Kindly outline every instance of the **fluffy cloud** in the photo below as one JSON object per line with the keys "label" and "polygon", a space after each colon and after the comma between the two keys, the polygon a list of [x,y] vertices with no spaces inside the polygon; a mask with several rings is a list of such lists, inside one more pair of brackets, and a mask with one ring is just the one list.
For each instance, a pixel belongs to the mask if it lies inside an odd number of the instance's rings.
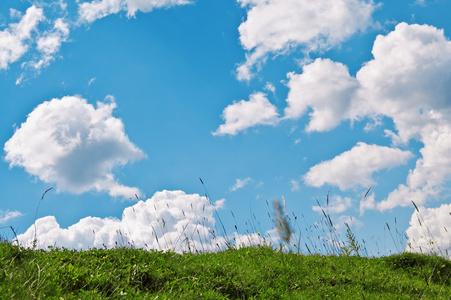
{"label": "fluffy cloud", "polygon": [[[400,206],[409,206],[412,199],[420,205],[440,196],[443,184],[451,177],[451,159],[449,155],[451,151],[451,87],[451,43],[445,36],[443,31],[432,26],[401,23],[396,26],[395,30],[386,35],[379,35],[374,42],[372,53],[374,58],[365,64],[357,73],[355,78],[350,76],[346,68],[342,64],[328,60],[319,59],[309,65],[304,66],[302,74],[289,73],[289,94],[287,100],[288,106],[285,111],[285,118],[300,118],[311,108],[310,120],[306,131],[320,131],[331,130],[343,120],[359,120],[366,117],[375,120],[375,125],[383,116],[393,120],[395,131],[385,130],[387,136],[391,137],[394,144],[406,144],[413,139],[420,141],[425,145],[420,151],[421,157],[408,175],[406,182],[390,193],[384,201],[377,203],[369,199],[363,203],[361,209],[374,208],[385,210]],[[348,181],[350,178],[332,178],[340,173],[330,170],[332,160],[314,167],[306,176],[307,183],[317,186],[327,183],[339,185],[345,188],[356,184],[358,179]],[[361,184],[366,185],[372,182],[370,175],[372,171],[361,175],[361,168],[357,168],[353,171],[361,177]],[[362,152],[362,160],[367,163],[367,155]],[[339,169],[348,169],[332,164]],[[324,172],[322,176],[320,170]]]}
{"label": "fluffy cloud", "polygon": [[120,185],[115,179],[112,173],[113,168],[144,157],[143,152],[130,142],[124,131],[124,126],[121,120],[112,116],[113,109],[117,106],[111,96],[109,102],[98,102],[96,108],[85,100],[76,96],[68,96],[61,99],[54,99],[40,104],[29,114],[27,119],[6,143],[4,149],[6,153],[5,159],[9,162],[11,167],[16,166],[22,167],[30,174],[38,177],[45,182],[55,182],[59,190],[67,191],[79,194],[90,190],[105,191],[112,196],[132,197],[136,194],[141,194],[137,188]]}
{"label": "fluffy cloud", "polygon": [[[236,233],[231,234],[227,239],[216,230],[216,222],[214,218],[215,211],[223,206],[224,200],[217,201],[214,205],[208,198],[194,194],[187,194],[182,191],[164,191],[155,194],[146,201],[140,201],[134,205],[123,210],[122,219],[108,218],[103,219],[92,217],[87,217],[66,229],[61,228],[53,215],[36,220],[37,235],[37,247],[44,249],[48,246],[54,246],[78,249],[100,248],[105,247],[112,248],[118,246],[135,247],[147,249],[170,250],[178,252],[189,251],[213,251],[226,249],[227,240],[236,246],[261,244],[263,241],[260,235],[254,234],[243,236]],[[25,233],[18,236],[19,243],[27,247],[32,247],[35,236],[35,226],[31,226]]]}
{"label": "fluffy cloud", "polygon": [[356,76],[361,85],[361,97],[368,99],[367,103],[372,112],[392,118],[398,132],[397,137],[400,142],[406,142],[412,138],[421,138],[422,132],[427,127],[443,124],[450,115],[450,105],[451,91],[450,86],[451,76],[451,42],[444,36],[444,32],[432,26],[401,23],[397,25],[394,31],[385,36],[381,35],[376,38],[372,52],[374,59],[365,64],[359,71]]}
{"label": "fluffy cloud", "polygon": [[427,208],[420,206],[419,211],[415,210],[410,221],[410,226],[406,232],[408,238],[406,251],[434,254],[439,254],[450,257],[451,253],[451,242],[449,230],[451,227],[451,204],[443,204],[439,207],[435,208]]}
{"label": "fluffy cloud", "polygon": [[375,8],[374,3],[358,0],[265,0],[261,1],[251,0],[237,0],[242,6],[248,8],[246,21],[239,26],[240,40],[243,47],[247,52],[245,62],[237,68],[237,79],[242,80],[249,80],[252,76],[252,69],[266,60],[268,54],[278,54],[286,52],[295,47],[302,45],[307,52],[328,49],[341,43],[359,30],[363,30],[371,24],[371,15]]}
{"label": "fluffy cloud", "polygon": [[44,19],[43,9],[33,6],[27,9],[26,14],[22,18],[19,23],[10,24],[8,28],[3,31],[0,31],[0,69],[6,69],[10,63],[14,62],[21,58],[28,49],[26,42],[31,36],[32,31],[36,29],[38,23]]}
{"label": "fluffy cloud", "polygon": [[304,177],[305,182],[309,185],[319,187],[325,184],[337,185],[342,191],[353,187],[359,185],[366,187],[376,184],[372,178],[372,174],[383,169],[392,168],[407,163],[407,160],[413,156],[410,152],[382,146],[374,145],[370,145],[360,142],[350,150],[343,153],[328,161],[322,162],[312,167]]}
{"label": "fluffy cloud", "polygon": [[3,224],[12,219],[22,216],[23,214],[18,211],[10,211],[8,210],[4,211],[0,210],[0,224]]}
{"label": "fluffy cloud", "polygon": [[357,79],[361,82],[363,94],[367,97],[369,106],[374,113],[392,118],[398,133],[387,132],[393,139],[395,143],[406,143],[413,138],[422,142],[424,146],[419,152],[423,155],[417,162],[415,168],[409,174],[406,184],[402,184],[389,195],[387,199],[377,205],[378,209],[383,210],[390,209],[397,206],[409,206],[412,199],[420,205],[438,196],[441,190],[441,186],[450,176],[451,159],[449,155],[451,151],[451,107],[450,103],[451,95],[451,43],[444,35],[443,31],[431,26],[423,25],[409,25],[402,23],[397,25],[395,30],[386,36],[378,36],[374,44],[373,51],[374,59],[366,64],[357,74]]}
{"label": "fluffy cloud", "polygon": [[288,73],[289,80],[288,85],[289,89],[289,93],[286,101],[288,105],[285,110],[285,118],[292,119],[299,118],[306,113],[307,109],[311,107],[310,121],[307,127],[307,131],[326,131],[335,128],[343,119],[353,119],[357,117],[354,112],[356,104],[352,101],[356,98],[354,96],[359,86],[358,81],[349,75],[347,67],[342,64],[334,62],[328,59],[317,59],[314,63],[304,66],[302,74]]}
{"label": "fluffy cloud", "polygon": [[91,23],[98,19],[105,17],[111,14],[115,14],[121,11],[126,11],[128,17],[133,17],[137,11],[149,12],[156,8],[169,7],[179,5],[189,4],[190,0],[93,0],[95,1],[80,3],[78,9],[80,21]]}
{"label": "fluffy cloud", "polygon": [[423,205],[429,200],[439,197],[442,190],[443,183],[450,179],[451,171],[451,158],[449,154],[451,151],[451,123],[446,125],[427,127],[420,131],[421,139],[425,146],[420,150],[422,157],[417,160],[415,168],[409,172],[406,184],[401,184],[397,189],[390,193],[387,199],[378,204],[378,209],[383,210],[391,209],[397,206],[409,206],[412,199],[419,205]]}
{"label": "fluffy cloud", "polygon": [[278,121],[278,115],[276,107],[271,104],[264,93],[259,92],[250,95],[249,101],[242,100],[238,102],[235,102],[224,109],[222,116],[226,124],[222,124],[213,135],[223,135],[227,134],[234,135],[241,131],[244,131],[250,127],[261,125],[275,125]]}
{"label": "fluffy cloud", "polygon": [[242,188],[248,184],[248,183],[252,181],[252,179],[248,177],[249,178],[243,179],[236,179],[236,183],[230,188],[230,191],[235,191]]}

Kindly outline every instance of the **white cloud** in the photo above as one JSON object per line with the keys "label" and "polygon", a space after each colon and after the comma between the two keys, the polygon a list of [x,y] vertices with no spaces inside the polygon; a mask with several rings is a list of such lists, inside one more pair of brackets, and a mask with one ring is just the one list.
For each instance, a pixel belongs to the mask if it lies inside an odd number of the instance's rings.
{"label": "white cloud", "polygon": [[98,19],[105,17],[111,14],[116,14],[122,11],[126,11],[128,17],[134,17],[137,11],[149,12],[156,8],[165,8],[179,5],[183,5],[191,3],[189,0],[95,0],[93,1],[80,3],[78,9],[80,21],[91,23]]}
{"label": "white cloud", "polygon": [[329,205],[323,208],[320,207],[321,206],[314,206],[313,205],[312,210],[316,212],[322,213],[322,210],[324,209],[325,212],[331,214],[338,214],[343,212],[349,209],[352,205],[352,199],[348,197],[342,197],[338,195],[333,195],[329,201]]}
{"label": "white cloud", "polygon": [[15,84],[18,85],[21,83],[25,76],[25,75],[23,72],[16,80]]}
{"label": "white cloud", "polygon": [[419,205],[423,205],[429,200],[439,198],[443,183],[450,179],[451,173],[451,158],[449,154],[451,153],[451,123],[439,126],[427,126],[421,130],[421,140],[425,145],[420,151],[422,157],[417,160],[415,168],[409,172],[407,179],[406,184],[401,184],[397,189],[390,193],[386,200],[378,203],[378,209],[383,210],[391,209],[397,206],[410,206],[413,199]]}
{"label": "white cloud", "polygon": [[372,194],[363,198],[360,202],[359,208],[360,214],[362,216],[365,211],[366,210],[374,209],[376,208],[375,195],[373,192]]}
{"label": "white cloud", "polygon": [[[37,248],[45,249],[49,246],[54,246],[75,249],[106,248],[113,248],[117,246],[134,247],[147,249],[168,250],[179,252],[212,251],[223,250],[227,249],[227,241],[231,242],[236,248],[245,245],[256,245],[264,243],[263,237],[256,233],[241,235],[235,232],[225,239],[223,234],[216,229],[216,221],[214,217],[215,210],[222,208],[224,204],[224,199],[217,201],[213,204],[208,198],[194,194],[187,194],[182,191],[167,191],[156,192],[148,201],[141,201],[123,211],[121,219],[88,217],[82,219],[75,224],[66,228],[61,228],[54,216],[47,216],[36,221],[37,237]],[[26,247],[32,247],[35,236],[35,226],[31,226],[24,234],[18,235],[19,243]]]}
{"label": "white cloud", "polygon": [[60,0],[57,2],[54,3],[58,5],[59,5],[60,9],[64,11],[67,9],[67,4],[63,1],[65,0]]}
{"label": "white cloud", "polygon": [[276,107],[270,103],[265,94],[258,91],[257,93],[251,94],[249,101],[242,100],[238,102],[235,102],[224,109],[222,117],[225,121],[216,131],[211,134],[216,135],[223,135],[227,134],[234,135],[241,131],[244,131],[250,127],[261,125],[275,125],[278,121],[278,115]]}
{"label": "white cloud", "polygon": [[11,211],[7,210],[5,211],[0,210],[0,224],[3,224],[10,220],[19,217],[24,215],[18,211]]}
{"label": "white cloud", "polygon": [[85,100],[77,96],[68,96],[61,99],[54,99],[40,104],[29,114],[27,119],[6,143],[4,149],[6,153],[5,159],[10,163],[10,167],[17,166],[23,167],[30,174],[36,176],[44,182],[56,182],[58,190],[67,191],[78,194],[92,190],[107,192],[112,196],[131,197],[140,193],[137,188],[120,185],[115,179],[112,173],[113,168],[144,157],[144,153],[130,142],[124,131],[124,126],[121,120],[112,116],[112,112],[116,105],[111,96],[110,102],[98,102],[96,108]]}
{"label": "white cloud", "polygon": [[374,3],[358,0],[264,0],[260,1],[248,0],[237,0],[242,6],[247,8],[247,19],[239,26],[240,40],[243,47],[247,52],[246,61],[237,68],[237,76],[238,80],[249,80],[252,76],[252,70],[256,64],[258,68],[267,58],[268,54],[278,54],[286,52],[295,47],[302,46],[306,52],[326,50],[341,43],[359,30],[364,30],[372,23],[371,16],[375,8]]}
{"label": "white cloud", "polygon": [[397,25],[394,31],[385,36],[379,35],[375,40],[372,52],[374,59],[365,64],[358,72],[356,76],[361,85],[361,102],[366,97],[370,110],[374,113],[392,118],[395,124],[400,140],[406,142],[412,138],[420,138],[422,130],[427,126],[441,124],[450,113],[449,99],[451,98],[451,90],[449,86],[451,79],[451,43],[444,35],[443,31],[431,26],[401,23]]}
{"label": "white cloud", "polygon": [[0,69],[6,69],[10,63],[14,62],[21,58],[28,50],[28,46],[26,42],[31,36],[32,31],[36,29],[38,23],[44,19],[43,9],[31,6],[22,18],[19,23],[10,24],[8,28],[0,32]]}
{"label": "white cloud", "polygon": [[279,239],[276,232],[273,232],[273,230],[270,230],[266,233],[273,233],[274,237],[270,237],[270,236],[263,238],[262,234],[256,233],[251,233],[244,235],[239,234],[235,232],[231,235],[231,240],[233,240],[234,246],[235,248],[252,247],[258,246],[261,245],[267,245],[269,244],[274,245],[278,244],[279,240]]}
{"label": "white cloud", "polygon": [[354,97],[359,85],[356,79],[350,76],[347,67],[342,64],[334,62],[328,59],[318,59],[311,64],[304,66],[302,74],[288,73],[289,80],[288,85],[289,89],[289,93],[286,101],[288,105],[285,110],[285,118],[292,119],[296,119],[304,115],[309,107],[313,110],[310,114],[310,121],[307,127],[307,131],[326,131],[335,128],[342,120],[349,119],[353,119],[357,117],[357,112],[352,112],[356,105],[353,101]]}
{"label": "white cloud", "polygon": [[22,18],[22,13],[19,11],[13,8],[10,8],[10,17],[14,19],[16,18],[18,19]]}
{"label": "white cloud", "polygon": [[451,158],[449,154],[451,151],[451,122],[447,120],[450,124],[435,126],[427,126],[420,131],[421,139],[425,146],[420,150],[422,157],[417,160],[415,168],[410,171],[405,184],[401,184],[398,188],[390,193],[386,200],[378,203],[377,209],[384,210],[391,209],[397,206],[410,206],[413,199],[419,205],[423,205],[428,201],[432,199],[436,199],[440,197],[440,193],[443,189],[442,185],[451,177]]}
{"label": "white cloud", "polygon": [[[37,51],[31,60],[22,63],[22,67],[29,70],[17,77],[16,84],[20,84],[27,76],[27,72],[31,69],[31,73],[39,74],[40,70],[46,67],[55,59],[63,43],[68,41],[70,32],[70,24],[64,19],[67,15],[67,4],[62,0],[49,3],[39,3],[44,7],[53,7],[54,12],[57,5],[61,17],[48,20],[44,17],[43,8],[38,8],[34,5],[28,9],[20,22],[16,24],[12,24],[6,29],[0,32],[0,69],[6,69],[10,63],[17,61],[29,50],[30,46],[36,46],[33,50]],[[137,11],[148,12],[156,8],[168,7],[190,3],[190,0],[95,0],[90,2],[78,3],[79,20],[79,24],[71,24],[76,26],[86,22],[91,23],[110,14],[114,14],[124,10],[129,17],[133,17]],[[52,24],[52,28],[38,30],[37,27],[39,22],[44,20],[49,21],[42,24]],[[21,12],[15,10],[11,10],[11,17],[17,18],[21,17]],[[36,29],[36,37],[30,34]]]}
{"label": "white cloud", "polygon": [[[386,35],[379,35],[374,42],[372,53],[374,58],[365,64],[357,73],[355,78],[351,77],[345,67],[339,63],[319,59],[304,67],[302,75],[290,74],[288,105],[285,118],[299,118],[311,108],[313,112],[307,130],[315,131],[331,130],[343,120],[355,121],[368,117],[376,124],[383,118],[387,117],[393,120],[395,131],[385,130],[387,136],[392,138],[393,144],[405,144],[414,138],[425,145],[420,151],[422,157],[418,160],[414,169],[410,171],[405,184],[402,184],[380,203],[371,203],[368,199],[365,205],[382,210],[409,205],[410,200],[423,204],[440,196],[442,186],[451,176],[451,159],[449,155],[451,151],[451,101],[451,43],[445,36],[443,31],[432,26],[401,23],[396,26],[395,30]],[[308,181],[316,186],[328,182],[334,184],[343,184],[342,179],[324,178],[316,171],[318,181]],[[362,183],[372,183],[371,177],[362,176]],[[330,78],[325,76],[326,72],[331,72]],[[325,96],[316,98],[315,93]],[[321,164],[326,173],[330,172]]]}
{"label": "white cloud", "polygon": [[334,226],[334,228],[338,231],[346,230],[346,225],[347,223],[350,228],[352,232],[354,229],[362,227],[364,224],[364,223],[357,219],[351,216],[343,215],[339,217],[338,218],[338,219],[334,221],[333,220]]}
{"label": "white cloud", "polygon": [[410,225],[406,232],[408,239],[407,241],[408,245],[405,250],[408,251],[432,254],[441,254],[445,256],[451,256],[451,237],[450,233],[451,227],[451,204],[443,204],[439,207],[435,208],[427,208],[419,206],[419,212],[415,210],[411,218],[409,225]]}
{"label": "white cloud", "polygon": [[264,88],[264,89],[273,93],[274,94],[276,89],[272,83],[271,82],[267,82]]}
{"label": "white cloud", "polygon": [[376,204],[376,208],[381,211],[389,210],[394,208],[398,206],[404,207],[411,206],[411,200],[420,205],[424,204],[430,200],[437,197],[441,189],[435,186],[425,186],[415,189],[405,185],[406,184],[400,184],[397,189],[389,193],[388,197],[384,200]]}
{"label": "white cloud", "polygon": [[337,156],[331,160],[322,162],[314,166],[305,174],[304,179],[307,184],[312,186],[319,187],[325,184],[336,185],[342,190],[348,189],[357,185],[368,187],[376,184],[372,178],[372,174],[383,169],[389,169],[407,163],[407,160],[413,156],[409,151],[403,151],[399,149],[375,145],[370,145],[360,142],[350,150],[343,153]]}
{"label": "white cloud", "polygon": [[291,187],[291,191],[296,192],[294,191],[299,191],[300,189],[300,187],[299,182],[293,179],[293,180],[290,181]]}
{"label": "white cloud", "polygon": [[44,33],[37,41],[37,50],[41,52],[41,59],[36,62],[31,62],[31,64],[37,71],[43,67],[47,67],[54,58],[54,57],[59,50],[61,46],[62,42],[66,42],[69,35],[70,30],[68,25],[63,19],[59,18],[55,22],[54,26],[52,30]]}
{"label": "white cloud", "polygon": [[230,188],[230,191],[235,191],[239,189],[243,188],[249,183],[253,180],[249,177],[245,179],[236,179],[236,183]]}
{"label": "white cloud", "polygon": [[377,208],[381,210],[391,209],[397,206],[408,206],[412,200],[421,205],[432,199],[437,198],[442,188],[441,185],[451,177],[451,159],[449,155],[451,151],[451,106],[449,100],[451,96],[451,43],[444,35],[443,31],[431,26],[423,25],[409,25],[402,23],[398,25],[394,31],[385,36],[378,36],[374,44],[373,51],[374,59],[366,64],[357,74],[357,79],[361,82],[363,95],[367,97],[372,111],[379,115],[384,115],[393,119],[397,133],[389,132],[395,143],[406,143],[413,138],[422,142],[424,146],[420,151],[422,156],[417,162],[415,168],[409,174],[406,184],[402,184],[389,195],[387,199],[378,204]]}

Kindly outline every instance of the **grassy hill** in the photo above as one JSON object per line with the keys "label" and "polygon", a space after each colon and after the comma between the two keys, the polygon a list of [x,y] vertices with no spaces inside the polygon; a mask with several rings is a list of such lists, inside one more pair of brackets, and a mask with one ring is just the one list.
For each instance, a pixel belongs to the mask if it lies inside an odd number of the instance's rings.
{"label": "grassy hill", "polygon": [[440,257],[421,254],[404,253],[387,257],[373,258],[346,255],[324,256],[281,252],[268,246],[259,246],[228,250],[215,253],[192,253],[178,254],[173,252],[151,251],[130,248],[100,249],[81,251],[62,249],[34,250],[21,248],[3,240],[0,244],[0,299],[327,299],[449,299],[451,292],[451,261]]}

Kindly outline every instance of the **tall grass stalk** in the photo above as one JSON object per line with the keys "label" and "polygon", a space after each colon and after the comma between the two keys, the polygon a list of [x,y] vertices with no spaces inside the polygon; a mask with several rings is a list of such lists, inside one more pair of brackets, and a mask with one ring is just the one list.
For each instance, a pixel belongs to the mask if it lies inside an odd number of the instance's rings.
{"label": "tall grass stalk", "polygon": [[39,201],[35,212],[34,223],[34,230],[35,236],[33,242],[33,250],[36,247],[37,243],[37,233],[36,222],[39,208],[41,203],[44,198],[44,197],[47,193],[48,192],[54,188],[52,187],[51,187],[44,191],[44,192],[41,197]]}

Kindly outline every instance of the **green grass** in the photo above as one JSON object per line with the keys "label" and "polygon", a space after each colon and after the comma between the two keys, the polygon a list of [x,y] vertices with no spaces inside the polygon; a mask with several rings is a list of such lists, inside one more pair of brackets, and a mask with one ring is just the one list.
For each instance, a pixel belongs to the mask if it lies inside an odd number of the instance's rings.
{"label": "green grass", "polygon": [[[17,247],[17,236],[12,228],[16,240],[12,242],[0,238],[0,299],[200,299],[451,299],[451,261],[435,254],[443,255],[442,251],[429,251],[421,253],[404,253],[382,257],[371,257],[366,248],[366,242],[358,240],[347,223],[344,241],[340,236],[329,215],[322,208],[323,216],[320,222],[302,229],[295,214],[292,220],[282,205],[275,201],[272,221],[278,237],[260,236],[257,245],[240,248],[240,241],[233,239],[227,242],[227,250],[215,252],[198,252],[191,250],[187,253],[137,249],[131,243],[126,247],[119,246],[113,249],[94,249],[83,251],[56,248],[38,249],[35,243],[32,248]],[[387,227],[395,245],[404,243],[401,235],[393,235],[387,222]]]}
{"label": "green grass", "polygon": [[131,248],[97,249],[82,251],[62,249],[34,250],[21,248],[3,240],[0,244],[0,299],[325,299],[448,299],[451,294],[451,262],[441,257],[421,254],[404,253],[387,257],[373,258],[346,255],[324,256],[282,252],[269,246],[259,246],[228,250],[215,253],[192,253],[178,254],[173,252],[149,251]]}

